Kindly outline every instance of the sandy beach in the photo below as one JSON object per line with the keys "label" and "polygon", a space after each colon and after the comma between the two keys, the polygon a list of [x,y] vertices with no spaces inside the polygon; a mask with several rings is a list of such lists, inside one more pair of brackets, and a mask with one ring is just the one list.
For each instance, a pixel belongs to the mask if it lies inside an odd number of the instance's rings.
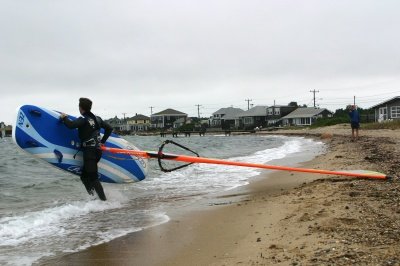
{"label": "sandy beach", "polygon": [[[333,176],[286,172],[273,172],[236,192],[222,196],[214,204],[179,215],[171,215],[171,219],[168,223],[138,232],[86,250],[41,263],[43,265],[125,265],[352,265],[400,265],[400,183],[397,177],[392,181],[372,180]],[[308,168],[336,170],[374,170],[396,177],[400,169],[400,132],[393,130],[360,130],[360,140],[354,142],[350,141],[350,129],[346,124],[314,130],[298,130],[271,132],[272,134],[300,135],[321,140],[327,144],[327,152],[301,165]]]}

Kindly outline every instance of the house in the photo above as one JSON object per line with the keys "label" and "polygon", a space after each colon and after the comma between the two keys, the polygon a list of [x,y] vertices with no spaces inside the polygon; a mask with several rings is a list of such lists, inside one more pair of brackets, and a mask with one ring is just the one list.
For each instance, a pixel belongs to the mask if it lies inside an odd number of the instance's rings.
{"label": "house", "polygon": [[387,120],[396,119],[400,119],[400,96],[398,96],[378,104],[371,107],[371,109],[374,109],[375,113],[375,122],[381,122]]}
{"label": "house", "polygon": [[181,117],[183,118],[180,118],[173,123],[173,128],[176,129],[182,127],[183,125],[192,123],[192,118],[189,117],[185,118]]}
{"label": "house", "polygon": [[146,131],[150,128],[151,124],[150,121],[150,117],[144,116],[146,115],[138,114],[136,112],[135,116],[126,119],[127,129],[129,131],[137,132],[140,131]]}
{"label": "house", "polygon": [[212,114],[212,115],[209,122],[211,127],[220,127],[223,129],[229,129],[235,127],[236,119],[237,119],[237,115],[243,112],[243,110],[239,108],[229,107],[227,108],[222,108]]}
{"label": "house", "polygon": [[151,115],[151,126],[154,128],[168,129],[173,127],[173,123],[181,118],[183,118],[186,122],[188,115],[185,113],[172,109],[169,108],[160,112]]}
{"label": "house", "polygon": [[114,130],[119,131],[125,131],[127,130],[126,123],[124,119],[119,119],[116,115],[114,118],[108,119],[104,121],[111,125],[111,128],[112,126]]}
{"label": "house", "polygon": [[261,106],[256,106],[246,111],[241,112],[243,113],[238,114],[237,118],[236,127],[238,128],[253,129],[257,127],[266,127],[267,125],[267,106],[263,106],[259,105]]}
{"label": "house", "polygon": [[287,115],[297,109],[298,107],[294,105],[274,105],[267,108],[267,125],[270,126],[276,126],[281,124],[282,123],[281,118]]}
{"label": "house", "polygon": [[298,108],[289,114],[287,115],[282,118],[282,122],[284,126],[308,126],[313,124],[317,118],[333,117],[333,113],[328,110],[324,108],[306,107],[302,107],[304,108]]}

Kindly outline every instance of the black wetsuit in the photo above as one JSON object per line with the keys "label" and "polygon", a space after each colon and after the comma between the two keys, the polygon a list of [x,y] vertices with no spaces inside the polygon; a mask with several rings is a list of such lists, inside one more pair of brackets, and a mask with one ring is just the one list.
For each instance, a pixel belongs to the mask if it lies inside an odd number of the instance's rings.
{"label": "black wetsuit", "polygon": [[[86,112],[82,115],[84,116],[72,121],[66,117],[62,120],[68,128],[73,129],[77,128],[80,140],[81,140],[81,148],[83,152],[83,158],[84,162],[82,170],[81,179],[85,187],[89,194],[93,195],[93,190],[95,190],[101,200],[107,200],[102,186],[98,178],[98,168],[97,164],[103,154],[100,148],[100,143],[105,143],[112,131],[112,127],[107,123],[105,122],[99,117],[90,112]],[[100,129],[104,127],[104,135],[100,141]]]}

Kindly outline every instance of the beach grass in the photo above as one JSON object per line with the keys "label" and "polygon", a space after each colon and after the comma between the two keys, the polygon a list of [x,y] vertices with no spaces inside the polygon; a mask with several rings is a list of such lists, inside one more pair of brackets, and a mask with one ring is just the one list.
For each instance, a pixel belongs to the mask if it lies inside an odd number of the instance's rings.
{"label": "beach grass", "polygon": [[362,125],[362,128],[365,129],[375,130],[382,129],[389,129],[393,130],[400,129],[400,120],[391,120],[393,121],[381,122],[367,123]]}

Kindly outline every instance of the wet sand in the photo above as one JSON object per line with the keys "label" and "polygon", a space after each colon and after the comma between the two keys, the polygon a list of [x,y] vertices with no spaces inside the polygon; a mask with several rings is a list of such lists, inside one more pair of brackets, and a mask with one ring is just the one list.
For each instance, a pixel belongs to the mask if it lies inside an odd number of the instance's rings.
{"label": "wet sand", "polygon": [[[400,260],[400,183],[396,177],[393,182],[286,172],[274,172],[266,178],[262,178],[241,190],[242,196],[239,202],[235,193],[221,197],[214,205],[182,214],[173,215],[168,223],[126,236],[98,246],[42,263],[46,265],[145,265],[334,265],[362,264],[367,265],[398,265]],[[336,170],[351,170],[358,169],[373,170],[396,176],[400,169],[400,131],[360,131],[361,138],[356,142],[351,142],[348,135],[349,130],[345,125],[316,130],[300,130],[281,133],[310,136],[323,139],[329,148],[327,153],[319,156],[303,165],[303,167]]]}

